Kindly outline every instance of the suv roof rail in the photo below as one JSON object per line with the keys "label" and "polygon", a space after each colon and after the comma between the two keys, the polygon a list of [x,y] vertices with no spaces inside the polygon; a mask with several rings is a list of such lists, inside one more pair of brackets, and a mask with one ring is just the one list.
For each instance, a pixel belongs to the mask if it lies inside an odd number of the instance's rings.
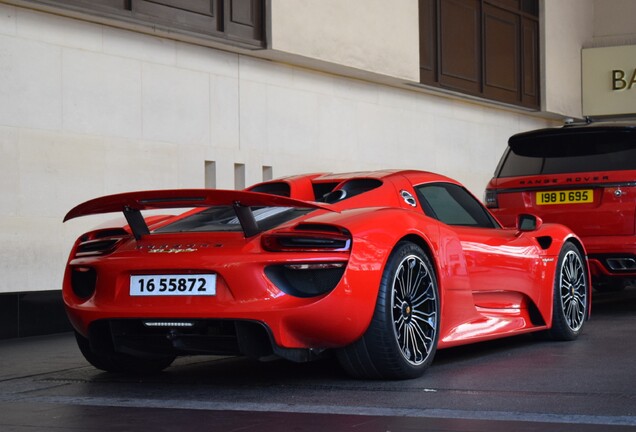
{"label": "suv roof rail", "polygon": [[576,126],[581,126],[588,125],[594,123],[626,122],[636,121],[636,113],[634,114],[627,114],[608,116],[586,116],[582,119],[569,118],[565,118],[563,127]]}
{"label": "suv roof rail", "polygon": [[564,119],[564,127],[582,125],[589,124],[593,122],[594,120],[590,117],[586,116],[584,119],[580,119],[568,118]]}

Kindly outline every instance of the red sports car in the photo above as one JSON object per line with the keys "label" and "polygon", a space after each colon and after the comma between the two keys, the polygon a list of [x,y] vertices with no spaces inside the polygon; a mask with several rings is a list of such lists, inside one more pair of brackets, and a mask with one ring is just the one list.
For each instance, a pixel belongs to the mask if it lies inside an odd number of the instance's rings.
{"label": "red sports car", "polygon": [[[82,354],[98,369],[120,372],[151,372],[165,369],[177,356],[198,354],[243,355],[258,359],[281,358],[306,362],[334,351],[345,370],[355,378],[400,379],[420,376],[432,361],[437,349],[524,333],[541,331],[558,340],[576,339],[589,315],[590,295],[589,272],[582,243],[566,226],[545,224],[532,215],[520,215],[515,229],[504,229],[480,202],[456,181],[440,175],[418,171],[381,171],[342,174],[310,174],[266,182],[242,191],[218,190],[167,190],[125,193],[94,199],[72,209],[64,219],[117,211],[126,216],[118,226],[96,229],[81,236],[72,248],[64,278],[63,297]],[[193,208],[177,216],[142,215],[142,211],[169,208]]]}

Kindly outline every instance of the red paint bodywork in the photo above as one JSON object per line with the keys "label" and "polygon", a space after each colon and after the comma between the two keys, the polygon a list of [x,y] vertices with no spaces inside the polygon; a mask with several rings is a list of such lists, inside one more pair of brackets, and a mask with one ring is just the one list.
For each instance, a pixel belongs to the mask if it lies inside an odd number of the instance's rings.
{"label": "red paint bodywork", "polygon": [[[632,176],[622,172],[596,172],[574,176],[565,174],[544,176],[546,181],[550,181],[551,187],[561,184],[561,189],[572,190],[593,188],[594,203],[541,205],[536,205],[536,192],[545,189],[539,186],[521,190],[521,182],[528,180],[519,176],[502,179],[492,179],[487,186],[487,190],[515,190],[515,192],[501,192],[497,194],[499,207],[490,209],[504,226],[514,226],[516,215],[520,213],[532,213],[540,216],[543,220],[568,226],[579,236],[585,245],[588,256],[590,268],[593,276],[614,276],[618,274],[610,271],[599,259],[599,255],[631,256],[636,254],[635,218],[636,204],[636,187],[630,185],[633,181]],[[620,272],[621,277],[636,277],[636,272]],[[572,181],[572,177],[582,179],[576,183]],[[616,190],[622,191],[620,197],[615,194]],[[596,178],[596,183],[590,180]]]}
{"label": "red paint bodywork", "polygon": [[[259,193],[209,190],[138,192],[99,198],[83,204],[70,211],[65,220],[84,215],[120,210],[124,206],[142,209],[170,207],[160,201],[164,198],[180,198],[182,204],[198,206],[242,201],[248,205],[273,205],[315,208],[313,212],[274,228],[274,232],[293,232],[301,223],[313,227],[335,227],[351,235],[350,250],[282,252],[264,250],[261,238],[267,232],[246,238],[242,232],[217,233],[209,232],[157,233],[152,231],[184,216],[154,218],[147,221],[151,232],[137,240],[131,235],[123,235],[113,250],[102,255],[77,256],[78,246],[87,239],[100,237],[100,231],[88,233],[78,240],[71,251],[63,283],[63,296],[70,321],[77,332],[86,336],[90,325],[98,320],[124,318],[147,319],[207,318],[255,321],[267,327],[275,344],[282,348],[323,349],[347,346],[362,337],[372,318],[382,274],[389,255],[398,242],[406,239],[422,246],[428,253],[435,267],[441,302],[440,348],[551,328],[553,285],[558,255],[564,242],[569,241],[582,248],[579,240],[567,227],[555,224],[544,224],[535,231],[521,232],[514,229],[488,229],[446,225],[426,215],[420,206],[410,206],[399,193],[404,190],[416,197],[414,186],[427,183],[458,183],[446,177],[421,171],[380,171],[359,173],[298,176],[266,183],[285,182],[289,187],[290,198]],[[332,291],[315,297],[302,298],[284,293],[265,273],[264,268],[273,264],[335,263],[346,263],[345,273]],[[161,274],[165,273],[213,273],[217,275],[217,294],[213,297],[134,297],[129,294],[130,274]],[[381,186],[333,204],[315,202],[311,190],[324,190],[321,184],[336,188],[352,179],[377,179]],[[71,285],[71,271],[79,268],[91,268],[97,272],[96,291],[88,298],[77,297]],[[549,247],[543,249],[537,240],[540,236],[552,238]],[[173,245],[179,245],[174,254],[168,252]],[[167,253],[149,253],[157,248]]]}

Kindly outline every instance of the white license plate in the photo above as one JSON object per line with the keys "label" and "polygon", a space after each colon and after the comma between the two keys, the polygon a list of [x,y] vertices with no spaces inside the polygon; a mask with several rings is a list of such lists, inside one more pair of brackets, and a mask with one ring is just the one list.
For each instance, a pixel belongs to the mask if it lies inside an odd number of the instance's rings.
{"label": "white license plate", "polygon": [[214,296],[216,293],[216,274],[166,274],[164,275],[131,275],[130,280],[130,296]]}

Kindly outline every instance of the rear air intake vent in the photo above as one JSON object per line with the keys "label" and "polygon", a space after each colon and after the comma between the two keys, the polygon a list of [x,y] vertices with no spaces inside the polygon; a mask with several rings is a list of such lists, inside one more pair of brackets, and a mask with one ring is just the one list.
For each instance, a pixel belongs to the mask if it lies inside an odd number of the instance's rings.
{"label": "rear air intake vent", "polygon": [[115,246],[121,239],[114,239],[110,239],[96,240],[92,240],[81,243],[78,247],[76,252],[76,256],[78,257],[94,255],[100,255],[106,253],[114,248]]}
{"label": "rear air intake vent", "polygon": [[382,181],[370,178],[368,179],[362,178],[364,179],[356,179],[350,180],[342,184],[336,189],[326,194],[322,197],[321,201],[328,203],[335,203],[369,191],[377,188],[382,185]]}
{"label": "rear air intake vent", "polygon": [[81,257],[110,254],[124,238],[130,235],[126,230],[117,228],[96,231],[83,235],[80,239],[80,243],[77,247],[75,254],[76,257]]}
{"label": "rear air intake vent", "polygon": [[267,276],[279,289],[288,294],[297,297],[306,298],[318,296],[325,294],[334,289],[342,277],[346,267],[346,263],[332,262],[334,263],[314,263],[287,265],[276,265],[266,267],[265,272]]}
{"label": "rear air intake vent", "polygon": [[97,275],[95,269],[88,267],[76,267],[71,269],[71,286],[73,291],[77,297],[84,299],[91,297],[95,291]]}
{"label": "rear air intake vent", "polygon": [[552,242],[552,238],[548,236],[544,236],[540,237],[537,237],[536,239],[540,246],[543,250],[546,250],[551,246]]}

